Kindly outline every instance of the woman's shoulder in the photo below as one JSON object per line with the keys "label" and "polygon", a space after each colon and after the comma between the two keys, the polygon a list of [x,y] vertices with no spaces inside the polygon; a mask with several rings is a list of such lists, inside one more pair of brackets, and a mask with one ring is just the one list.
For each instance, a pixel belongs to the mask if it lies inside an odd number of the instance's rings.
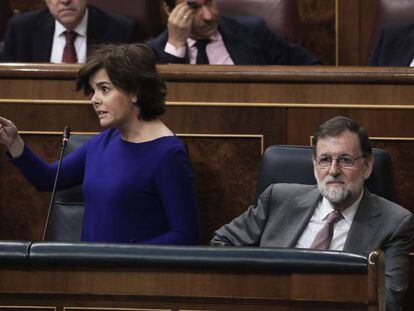
{"label": "woman's shoulder", "polygon": [[[173,161],[174,163],[178,159],[188,159],[188,151],[186,146],[181,139],[174,135],[175,136],[164,136],[154,140],[153,149],[153,153],[154,157],[157,157],[159,161],[164,162],[169,162]],[[159,156],[155,156],[156,153]]]}
{"label": "woman's shoulder", "polygon": [[178,137],[174,135],[170,135],[172,136],[166,136],[158,138],[160,145],[165,152],[188,151],[187,150],[187,148],[184,142]]}

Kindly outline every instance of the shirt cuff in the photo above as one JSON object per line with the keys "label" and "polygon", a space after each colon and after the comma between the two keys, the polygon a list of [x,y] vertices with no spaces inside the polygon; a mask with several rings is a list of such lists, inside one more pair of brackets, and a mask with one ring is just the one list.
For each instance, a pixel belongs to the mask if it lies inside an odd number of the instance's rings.
{"label": "shirt cuff", "polygon": [[4,153],[7,159],[13,163],[17,163],[28,151],[27,149],[27,145],[25,144],[24,144],[24,148],[22,153],[21,155],[17,157],[13,157],[8,150],[5,150]]}
{"label": "shirt cuff", "polygon": [[179,58],[183,58],[185,57],[186,47],[178,47],[178,48],[171,44],[172,43],[167,42],[165,47],[164,52],[172,55]]}

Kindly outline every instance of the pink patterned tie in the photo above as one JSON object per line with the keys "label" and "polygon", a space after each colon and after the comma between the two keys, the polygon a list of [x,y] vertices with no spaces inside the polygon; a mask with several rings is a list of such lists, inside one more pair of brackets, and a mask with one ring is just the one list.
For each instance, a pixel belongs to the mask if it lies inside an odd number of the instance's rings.
{"label": "pink patterned tie", "polygon": [[77,33],[73,31],[64,31],[66,42],[63,53],[62,60],[63,63],[77,63],[77,56],[74,44],[74,42],[77,36]]}
{"label": "pink patterned tie", "polygon": [[310,247],[311,248],[313,249],[326,250],[328,249],[332,240],[334,230],[334,226],[337,222],[343,218],[343,216],[340,212],[336,211],[334,211],[329,214],[328,215],[326,224],[320,229]]}

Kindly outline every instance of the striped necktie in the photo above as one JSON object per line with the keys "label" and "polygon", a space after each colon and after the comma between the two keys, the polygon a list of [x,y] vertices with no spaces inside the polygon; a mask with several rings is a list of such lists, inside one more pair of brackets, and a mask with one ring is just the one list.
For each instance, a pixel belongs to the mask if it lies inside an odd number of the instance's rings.
{"label": "striped necktie", "polygon": [[343,219],[343,215],[339,212],[338,211],[334,211],[329,214],[328,215],[326,223],[320,230],[315,237],[315,238],[310,247],[311,249],[327,250],[329,247],[333,238],[334,226],[339,220]]}

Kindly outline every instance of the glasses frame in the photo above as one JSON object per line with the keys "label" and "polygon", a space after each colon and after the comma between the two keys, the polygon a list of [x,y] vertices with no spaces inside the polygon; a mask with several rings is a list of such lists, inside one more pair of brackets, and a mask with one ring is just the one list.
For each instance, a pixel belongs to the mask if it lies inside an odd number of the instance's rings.
{"label": "glasses frame", "polygon": [[[356,161],[363,158],[366,158],[366,155],[361,155],[356,157],[352,157],[344,155],[338,156],[339,157],[334,157],[327,155],[328,156],[323,156],[325,159],[325,157],[331,159],[329,163],[329,165],[323,166],[325,165],[321,165],[320,161],[321,160],[316,157],[313,158],[313,160],[316,166],[323,169],[329,168],[332,166],[332,162],[335,160],[338,166],[342,168],[347,169],[354,167]],[[352,160],[352,163],[348,166],[343,164],[345,163],[341,161],[338,161],[338,159],[344,158]]]}

